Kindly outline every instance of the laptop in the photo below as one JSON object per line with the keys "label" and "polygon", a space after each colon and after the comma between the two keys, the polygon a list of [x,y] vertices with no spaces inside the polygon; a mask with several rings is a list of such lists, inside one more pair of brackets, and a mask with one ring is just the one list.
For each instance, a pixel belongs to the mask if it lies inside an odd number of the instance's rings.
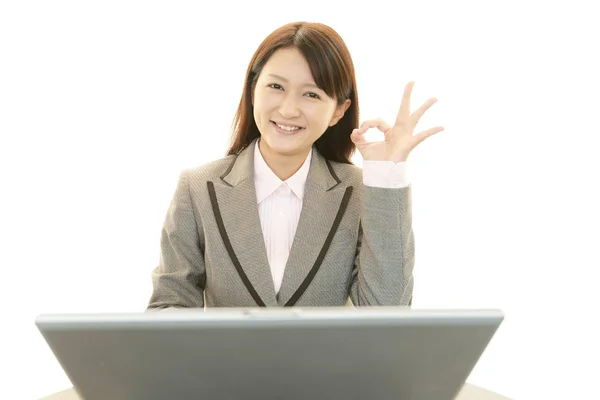
{"label": "laptop", "polygon": [[337,307],[333,308],[255,308],[245,309],[223,308],[187,309],[114,314],[43,314],[36,317],[35,323],[81,398],[86,400],[231,399],[359,399],[448,400],[456,397],[504,318],[501,310],[419,310],[402,307]]}

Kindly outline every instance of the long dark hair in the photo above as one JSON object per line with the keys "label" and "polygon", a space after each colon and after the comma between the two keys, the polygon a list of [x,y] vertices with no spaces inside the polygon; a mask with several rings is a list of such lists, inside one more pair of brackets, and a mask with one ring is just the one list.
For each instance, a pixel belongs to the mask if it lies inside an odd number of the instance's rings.
{"label": "long dark hair", "polygon": [[253,117],[252,95],[258,78],[265,64],[274,52],[281,49],[294,47],[300,51],[308,62],[314,80],[317,86],[326,92],[328,96],[336,99],[339,106],[347,99],[351,99],[351,103],[344,115],[337,124],[328,128],[325,132],[315,143],[316,148],[326,159],[344,163],[351,163],[350,159],[356,148],[350,137],[351,131],[359,125],[359,109],[354,66],[348,49],[339,34],[329,26],[320,23],[302,22],[293,22],[285,25],[275,30],[258,46],[247,68],[243,93],[233,121],[233,131],[228,155],[238,154],[261,135]]}

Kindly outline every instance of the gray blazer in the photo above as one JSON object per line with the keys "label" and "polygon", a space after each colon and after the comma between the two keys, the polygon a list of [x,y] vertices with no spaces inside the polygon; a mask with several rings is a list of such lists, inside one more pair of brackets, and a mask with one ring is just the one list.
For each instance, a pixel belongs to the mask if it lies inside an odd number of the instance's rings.
{"label": "gray blazer", "polygon": [[153,290],[148,305],[148,310],[172,307],[200,308],[211,307],[344,306],[350,298],[354,306],[410,305],[413,290],[414,240],[412,225],[410,187],[395,189],[367,187],[362,184],[362,169],[354,165],[328,161],[314,149],[306,185],[301,214],[279,293],[275,293],[260,223],[253,176],[253,145],[236,156],[229,156],[192,169],[184,170],[181,174],[162,229],[159,265],[152,271]]}

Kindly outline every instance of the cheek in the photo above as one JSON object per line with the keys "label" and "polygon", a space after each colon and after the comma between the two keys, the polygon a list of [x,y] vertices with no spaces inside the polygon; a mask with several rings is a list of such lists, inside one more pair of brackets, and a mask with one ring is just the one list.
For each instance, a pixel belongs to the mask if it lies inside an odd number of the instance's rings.
{"label": "cheek", "polygon": [[310,119],[315,127],[322,129],[327,128],[331,120],[333,114],[333,110],[328,107],[316,107],[310,110]]}
{"label": "cheek", "polygon": [[255,96],[254,103],[254,109],[259,112],[270,112],[277,107],[277,100],[275,96],[271,96],[262,94],[258,94],[260,95]]}
{"label": "cheek", "polygon": [[257,123],[258,124],[262,123],[263,117],[263,115],[265,111],[265,102],[264,97],[259,94],[257,95],[255,94],[253,101],[253,111],[254,117]]}
{"label": "cheek", "polygon": [[258,110],[256,106],[253,106],[253,116],[256,124],[259,125],[261,124],[260,112],[259,109]]}

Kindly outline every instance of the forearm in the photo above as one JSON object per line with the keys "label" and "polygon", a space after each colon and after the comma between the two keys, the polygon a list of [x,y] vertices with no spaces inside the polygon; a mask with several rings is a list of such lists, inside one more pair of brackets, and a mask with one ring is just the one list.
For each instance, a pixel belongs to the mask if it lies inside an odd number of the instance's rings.
{"label": "forearm", "polygon": [[364,186],[364,200],[360,239],[356,260],[355,270],[350,295],[354,304],[358,306],[393,305],[409,305],[412,298],[415,245],[412,226],[411,187],[406,187],[397,189],[370,187]]}

